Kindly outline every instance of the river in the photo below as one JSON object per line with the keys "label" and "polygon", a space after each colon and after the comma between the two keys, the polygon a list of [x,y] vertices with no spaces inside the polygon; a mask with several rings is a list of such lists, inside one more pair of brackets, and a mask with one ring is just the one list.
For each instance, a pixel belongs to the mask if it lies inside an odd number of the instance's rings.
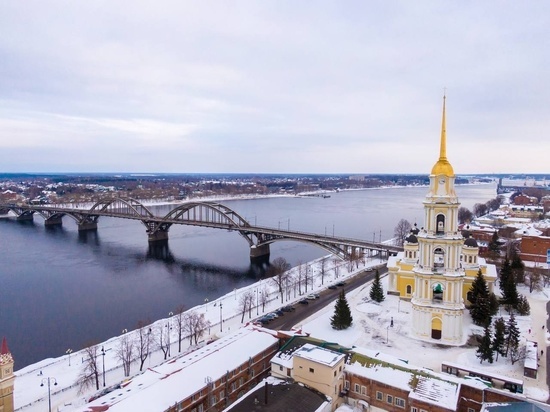
{"label": "river", "polygon": [[[41,217],[36,216],[33,222],[17,222],[12,218],[0,218],[0,335],[7,338],[17,369],[46,358],[63,355],[68,348],[78,350],[90,343],[104,341],[126,329],[134,329],[138,321],[163,318],[181,304],[189,308],[254,282],[263,275],[263,270],[250,264],[248,243],[236,232],[177,225],[170,227],[168,249],[154,252],[149,249],[144,226],[137,221],[109,218],[100,218],[97,232],[79,234],[73,220],[65,216],[62,227],[46,228]],[[237,212],[253,224],[377,241],[391,238],[396,224],[402,218],[423,225],[423,202],[427,187],[377,189],[331,193],[331,198],[309,197],[276,197],[246,200],[229,200],[221,202]],[[284,241],[271,244],[271,259],[281,256],[294,265],[326,255],[325,250],[297,242]],[[457,187],[457,193],[463,206],[470,208],[476,203],[496,197],[496,185],[466,185]],[[150,209],[157,215],[163,215],[176,206],[155,206]]]}

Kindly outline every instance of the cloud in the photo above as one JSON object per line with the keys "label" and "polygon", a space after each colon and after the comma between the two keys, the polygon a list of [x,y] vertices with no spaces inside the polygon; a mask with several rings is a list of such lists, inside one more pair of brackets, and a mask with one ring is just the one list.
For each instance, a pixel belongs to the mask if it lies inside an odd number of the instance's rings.
{"label": "cloud", "polygon": [[[514,4],[468,3],[360,1],[303,3],[284,1],[273,3],[258,2],[182,1],[137,2],[107,1],[70,3],[50,1],[7,2],[0,17],[0,163],[6,171],[260,172],[429,173],[438,151],[442,91],[447,86],[449,156],[457,173],[492,172],[547,172],[540,153],[549,153],[547,108],[550,104],[548,30],[547,18],[550,6],[542,1],[531,2],[528,8]],[[483,162],[472,162],[472,153],[483,157]],[[521,149],[521,158],[510,157]]]}

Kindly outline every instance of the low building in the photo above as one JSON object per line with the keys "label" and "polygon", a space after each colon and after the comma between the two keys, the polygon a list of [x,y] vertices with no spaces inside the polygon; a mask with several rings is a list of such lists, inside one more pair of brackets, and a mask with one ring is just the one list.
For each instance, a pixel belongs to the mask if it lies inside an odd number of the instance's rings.
{"label": "low building", "polygon": [[550,237],[546,236],[532,236],[526,235],[522,237],[520,247],[520,255],[521,259],[525,262],[530,262],[546,264],[547,258],[550,248]]}
{"label": "low building", "polygon": [[279,349],[279,339],[269,330],[250,325],[186,355],[179,356],[154,368],[147,369],[144,373],[133,378],[122,387],[103,397],[89,403],[78,411],[87,412],[102,410],[107,406],[110,412],[140,411],[157,412],[179,412],[186,411],[195,412],[221,410],[227,407],[267,376],[270,368],[270,360]]}

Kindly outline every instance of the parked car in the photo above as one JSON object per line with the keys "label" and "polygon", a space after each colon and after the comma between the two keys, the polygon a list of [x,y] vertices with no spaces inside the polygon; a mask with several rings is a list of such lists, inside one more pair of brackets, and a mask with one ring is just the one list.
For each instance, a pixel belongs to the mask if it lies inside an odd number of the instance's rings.
{"label": "parked car", "polygon": [[320,296],[317,294],[310,294],[306,296],[307,299],[312,300],[318,299]]}
{"label": "parked car", "polygon": [[332,285],[328,286],[328,289],[332,289],[333,290],[337,289],[337,286],[335,285]]}
{"label": "parked car", "polygon": [[341,281],[342,282],[339,282],[335,285],[341,287],[345,285],[345,282]]}
{"label": "parked car", "polygon": [[299,300],[298,303],[301,304],[305,304],[305,305],[309,304],[309,301],[305,298],[303,298]]}
{"label": "parked car", "polygon": [[263,325],[267,325],[272,319],[268,318],[264,316],[264,317],[261,318],[257,320],[257,322]]}
{"label": "parked car", "polygon": [[278,317],[277,313],[273,312],[270,312],[272,313],[268,313],[268,314],[264,316],[269,317],[271,317],[273,319],[278,318]]}
{"label": "parked car", "polygon": [[279,316],[283,316],[284,315],[284,311],[282,309],[278,309],[273,312]]}
{"label": "parked car", "polygon": [[285,312],[290,312],[296,309],[293,306],[289,305],[282,307],[282,311]]}

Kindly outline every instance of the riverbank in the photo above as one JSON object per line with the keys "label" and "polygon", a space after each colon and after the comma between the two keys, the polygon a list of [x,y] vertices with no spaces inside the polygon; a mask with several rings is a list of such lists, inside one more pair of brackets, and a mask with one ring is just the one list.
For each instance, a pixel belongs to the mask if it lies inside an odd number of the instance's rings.
{"label": "riverbank", "polygon": [[[290,283],[284,292],[282,303],[277,284],[271,279],[264,279],[242,288],[237,289],[218,298],[187,310],[204,316],[210,324],[199,345],[233,332],[248,322],[285,305],[294,304],[308,294],[319,292],[334,283],[342,282],[358,273],[385,264],[381,259],[367,257],[364,261],[352,265],[326,256],[307,263],[301,268],[296,266],[288,271],[289,275],[297,279],[299,270],[308,270],[311,274],[311,282],[306,290],[305,284]],[[16,410],[28,412],[42,411],[48,398],[47,390],[39,385],[44,377],[55,378],[57,385],[51,388],[52,400],[52,409],[67,412],[83,404],[98,392],[94,388],[80,393],[76,382],[86,362],[86,351],[82,349],[57,358],[46,359],[30,365],[15,372],[16,377],[14,397]],[[105,365],[105,388],[118,385],[128,377],[124,376],[122,365],[116,354],[123,336],[136,339],[138,335],[137,331],[128,331],[123,335],[117,336],[98,344],[101,365]],[[173,359],[198,348],[189,344],[189,340],[186,336],[182,342],[182,352],[178,353],[178,337],[174,317],[164,318],[149,325],[154,334],[169,325],[170,331],[170,351]],[[164,353],[158,346],[146,360],[145,367],[156,366],[164,362]],[[245,311],[243,320],[241,300],[247,294],[255,297],[255,303],[250,311]],[[131,375],[139,374],[139,364],[136,359],[131,366]],[[267,294],[265,305],[262,304],[261,293]],[[323,270],[323,259],[326,265]]]}

